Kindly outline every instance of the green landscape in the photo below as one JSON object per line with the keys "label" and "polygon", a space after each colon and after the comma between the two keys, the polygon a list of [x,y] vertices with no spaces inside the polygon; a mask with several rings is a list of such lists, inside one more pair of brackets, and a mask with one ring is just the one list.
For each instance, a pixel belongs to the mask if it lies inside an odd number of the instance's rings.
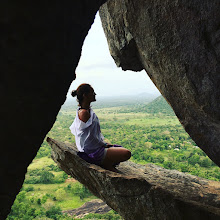
{"label": "green landscape", "polygon": [[[153,163],[167,169],[173,169],[211,180],[220,181],[220,168],[213,163],[200,148],[199,148],[185,131],[172,110],[161,95],[155,99],[145,98],[138,99],[134,97],[129,99],[128,97],[123,98],[119,101],[110,98],[106,101],[94,103],[92,107],[99,118],[102,132],[105,138],[106,142],[120,145],[132,151],[131,161],[141,164]],[[87,202],[96,198],[90,193],[88,189],[61,170],[51,158],[51,147],[47,144],[46,137],[35,158],[28,168],[24,184],[13,205],[8,220],[51,219],[67,219],[65,220],[75,219],[74,216],[69,216],[61,211],[78,208]],[[63,106],[58,115],[55,124],[47,136],[64,142],[75,143],[74,137],[69,129],[74,119],[77,106],[75,102],[69,101]],[[80,219],[110,219],[114,220],[122,218],[113,210],[105,214],[90,214]]]}

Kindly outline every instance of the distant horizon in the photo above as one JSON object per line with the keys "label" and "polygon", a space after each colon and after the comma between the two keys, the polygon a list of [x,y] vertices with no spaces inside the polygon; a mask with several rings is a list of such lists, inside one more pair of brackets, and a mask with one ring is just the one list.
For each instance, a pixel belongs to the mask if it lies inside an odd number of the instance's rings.
{"label": "distant horizon", "polygon": [[[161,95],[161,94],[146,92],[141,92],[137,94],[125,94],[119,95],[121,94],[106,95],[102,95],[96,94],[96,96],[101,97],[114,97],[112,98],[117,97],[126,97],[128,96],[135,97],[147,95],[150,96],[148,95],[152,96],[156,96],[157,97]],[[75,98],[73,97],[72,97],[69,93],[68,98]]]}
{"label": "distant horizon", "polygon": [[[122,99],[126,99],[126,101],[129,101],[129,96],[132,104],[134,101],[134,99],[138,101],[143,100],[144,102],[145,98],[147,102],[148,101],[151,99],[151,101],[150,102],[154,100],[160,96],[162,95],[160,94],[142,93],[138,93],[140,94],[126,95],[122,95],[106,96],[102,96],[96,95],[96,102],[93,102],[99,104],[100,100],[102,103],[105,98],[107,102],[109,101],[113,101],[115,98],[115,101],[119,100],[120,98]],[[69,96],[66,100],[64,104],[64,105],[70,102],[71,102],[75,105],[76,104],[78,104],[76,98],[76,97]],[[146,96],[143,95],[146,94]]]}

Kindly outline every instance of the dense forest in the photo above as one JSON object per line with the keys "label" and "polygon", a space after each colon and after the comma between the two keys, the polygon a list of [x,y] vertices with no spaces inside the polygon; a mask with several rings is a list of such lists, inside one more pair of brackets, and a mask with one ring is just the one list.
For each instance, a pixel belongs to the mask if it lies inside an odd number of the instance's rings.
{"label": "dense forest", "polygon": [[[94,104],[93,108],[99,118],[101,126],[102,132],[107,142],[121,145],[131,150],[133,162],[142,164],[153,163],[168,169],[174,169],[208,179],[220,181],[220,170],[193,141],[180,124],[173,111],[161,95],[148,104],[150,99],[144,101],[139,99],[135,103],[134,99],[130,105],[128,99],[117,103],[113,100],[107,104]],[[16,199],[11,212],[7,219],[9,220],[26,219],[65,219],[67,220],[75,218],[62,213],[62,211],[77,208],[86,202],[95,198],[85,187],[75,180],[71,178],[61,170],[57,166],[50,157],[52,151],[46,141],[44,141],[35,158],[28,168],[24,184]],[[74,143],[74,137],[70,132],[69,127],[73,121],[75,116],[76,103],[73,104],[69,102],[63,106],[52,129],[48,134],[49,137],[65,142]],[[113,211],[103,215],[95,214],[90,214],[81,219],[121,219],[119,215]]]}

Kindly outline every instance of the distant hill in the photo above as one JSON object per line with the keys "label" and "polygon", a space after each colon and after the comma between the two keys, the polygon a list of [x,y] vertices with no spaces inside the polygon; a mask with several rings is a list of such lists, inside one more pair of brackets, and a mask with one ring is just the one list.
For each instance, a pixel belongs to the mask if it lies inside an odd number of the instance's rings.
{"label": "distant hill", "polygon": [[163,97],[164,96],[160,96],[158,97],[146,105],[144,106],[140,106],[142,107],[138,108],[138,111],[143,112],[154,113],[159,114],[157,113],[161,113],[169,115],[175,115],[174,111],[173,110],[167,102]]}
{"label": "distant hill", "polygon": [[[119,106],[128,106],[142,105],[144,104],[145,105],[149,103],[157,97],[159,96],[157,94],[141,93],[140,94],[123,96],[115,96],[111,97],[97,96],[96,99],[97,101],[92,103],[92,107],[95,109],[96,108],[118,107]],[[65,102],[64,107],[68,108],[69,107],[75,108],[77,107],[77,103],[75,98],[70,98],[72,99],[69,99]]]}
{"label": "distant hill", "polygon": [[[151,95],[153,94],[142,93],[144,94],[140,94],[132,96],[123,96],[107,97],[97,96],[97,102],[93,102],[92,105],[93,109],[101,108],[122,107],[120,111],[124,113],[129,112],[145,112],[149,113],[156,114],[160,113],[168,115],[175,115],[175,114],[170,106],[163,97],[164,96]],[[76,109],[78,103],[77,103],[75,98],[73,98],[66,101],[62,108],[65,109],[71,108],[72,109]]]}

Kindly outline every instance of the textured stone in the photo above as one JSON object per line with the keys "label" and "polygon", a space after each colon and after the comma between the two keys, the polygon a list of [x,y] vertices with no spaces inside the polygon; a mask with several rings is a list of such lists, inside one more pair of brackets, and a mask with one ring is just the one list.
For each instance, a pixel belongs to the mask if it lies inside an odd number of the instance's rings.
{"label": "textured stone", "polygon": [[67,92],[71,83],[75,78],[75,69],[78,63],[81,53],[81,47],[90,27],[94,20],[95,14],[104,0],[96,0],[92,1],[88,0],[42,1],[13,1],[0,1],[0,23],[1,29],[0,46],[1,50],[0,98],[1,102],[0,115],[1,126],[0,173],[1,184],[0,187],[0,219],[4,219],[9,212],[16,195],[22,186],[27,167],[31,162],[36,154],[45,136],[51,128],[56,119],[56,116],[65,100]]}
{"label": "textured stone", "polygon": [[87,214],[92,213],[104,214],[110,211],[111,209],[106,203],[99,199],[95,199],[88,202],[87,202],[79,208],[71,210],[63,211],[63,213],[65,213],[76,218],[82,218],[87,215]]}
{"label": "textured stone", "polygon": [[77,156],[75,146],[70,144],[66,144],[49,138],[47,140],[52,148],[52,157],[59,167],[86,186],[94,195],[100,198],[107,203],[110,207],[116,211],[126,220],[139,220],[146,219],[150,220],[179,219],[205,220],[210,219],[216,220],[220,219],[220,183],[215,181],[211,181],[187,174],[182,173],[174,170],[168,170],[152,164],[141,165],[130,162],[122,162],[118,168],[121,173],[115,173],[104,169],[98,166],[88,163]]}
{"label": "textured stone", "polygon": [[119,66],[124,70],[132,70],[136,71],[145,69],[147,73],[161,93],[172,107],[177,116],[185,129],[197,144],[216,164],[220,166],[220,64],[220,0],[195,0],[191,1],[185,0],[117,0],[111,0],[104,4],[100,10],[100,15],[105,33],[108,41],[110,52],[116,63]]}

